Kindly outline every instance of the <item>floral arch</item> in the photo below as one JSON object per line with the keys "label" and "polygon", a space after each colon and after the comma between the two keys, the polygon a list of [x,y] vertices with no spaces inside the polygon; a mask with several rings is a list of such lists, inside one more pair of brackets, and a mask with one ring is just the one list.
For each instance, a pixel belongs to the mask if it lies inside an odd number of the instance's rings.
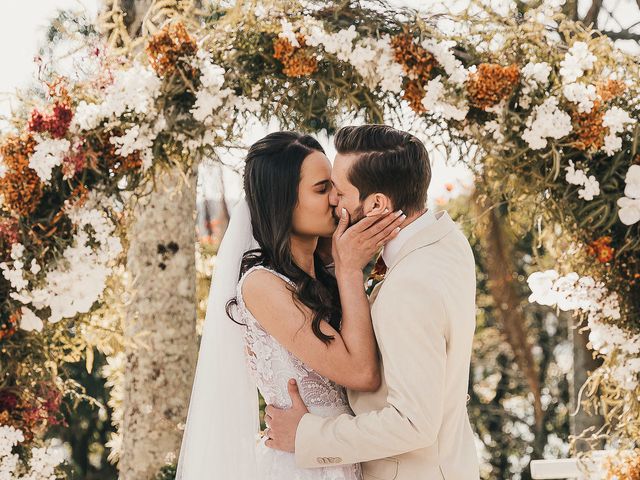
{"label": "floral arch", "polygon": [[[285,126],[311,131],[335,129],[345,114],[359,115],[371,122],[383,122],[409,108],[417,119],[437,129],[451,143],[467,150],[466,160],[477,173],[478,188],[495,201],[506,202],[511,210],[524,214],[534,235],[550,232],[564,248],[558,252],[557,269],[533,273],[529,279],[532,301],[570,311],[590,330],[590,346],[604,363],[588,380],[588,400],[595,409],[605,415],[611,436],[631,442],[640,435],[640,164],[638,148],[640,108],[640,69],[636,60],[616,49],[608,38],[567,20],[551,7],[543,6],[523,16],[500,16],[476,4],[460,14],[422,18],[413,11],[372,3],[319,2],[305,7],[293,1],[241,2],[232,8],[197,9],[196,2],[157,1],[147,18],[142,36],[132,41],[123,30],[121,13],[115,8],[100,20],[112,30],[106,49],[94,52],[100,74],[76,82],[62,77],[48,85],[48,98],[36,104],[26,102],[0,140],[0,208],[0,362],[4,383],[0,385],[0,401],[27,404],[33,409],[58,400],[66,387],[57,367],[87,347],[85,333],[94,331],[86,319],[97,309],[124,248],[120,238],[126,225],[126,203],[163,169],[177,168],[187,172],[219,149],[235,146],[247,118],[277,119]],[[4,410],[2,422],[29,429],[18,408],[11,416]],[[29,420],[35,426],[57,421],[45,416]]]}

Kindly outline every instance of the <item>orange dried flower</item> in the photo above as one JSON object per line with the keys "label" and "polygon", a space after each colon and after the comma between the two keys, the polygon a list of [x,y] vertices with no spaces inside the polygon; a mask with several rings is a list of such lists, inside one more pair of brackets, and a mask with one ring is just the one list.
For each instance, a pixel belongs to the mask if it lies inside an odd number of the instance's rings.
{"label": "orange dried flower", "polygon": [[284,65],[283,73],[290,77],[299,77],[308,76],[317,71],[318,67],[317,59],[312,48],[307,48],[304,36],[301,33],[295,36],[300,46],[296,48],[287,38],[278,38],[274,40],[274,58],[280,61]]}
{"label": "orange dried flower", "polygon": [[183,23],[179,22],[166,25],[148,41],[146,49],[150,62],[152,66],[159,76],[168,76],[174,74],[180,69],[184,71],[190,78],[195,78],[198,72],[194,67],[189,64],[189,59],[197,53],[197,44],[189,35]]}
{"label": "orange dried flower", "polygon": [[31,135],[9,137],[0,147],[0,156],[4,157],[4,161],[8,168],[6,173],[0,180],[0,194],[4,196],[4,202],[14,214],[26,216],[33,212],[41,200],[43,193],[43,185],[35,171],[29,167],[29,158],[34,151],[36,143]]}
{"label": "orange dried flower", "polygon": [[0,341],[11,336],[16,333],[17,329],[18,322],[21,317],[20,311],[15,311],[17,312],[12,313],[9,318],[7,322],[0,325]]}
{"label": "orange dried flower", "polygon": [[610,458],[606,460],[607,475],[606,480],[613,480],[621,479],[628,480],[640,480],[640,449],[637,448],[630,453],[624,456],[624,458],[614,463]]}
{"label": "orange dried flower", "polygon": [[412,80],[417,78],[420,82],[422,88],[430,79],[431,71],[437,64],[437,62],[431,53],[430,53],[420,45],[416,44],[412,35],[404,33],[391,38],[391,44],[393,49],[396,62],[402,65],[406,74]]}
{"label": "orange dried flower", "polygon": [[469,75],[466,85],[471,104],[476,107],[484,110],[497,104],[504,99],[510,96],[520,79],[520,72],[519,68],[515,63],[506,67],[496,64],[488,64],[484,63],[479,65],[477,71]]}
{"label": "orange dried flower", "polygon": [[425,95],[425,90],[419,80],[415,79],[413,80],[409,80],[405,86],[403,94],[403,98],[408,102],[410,107],[417,113],[422,113],[426,112],[426,109],[422,103],[422,101]]}
{"label": "orange dried flower", "polygon": [[576,108],[571,109],[570,114],[572,120],[573,130],[577,139],[573,142],[573,146],[578,149],[585,151],[590,150],[597,151],[603,146],[606,129],[603,124],[604,114],[604,110],[601,106],[601,102],[596,100],[592,109],[590,112],[578,112]]}
{"label": "orange dried flower", "polygon": [[83,205],[88,197],[89,191],[84,184],[80,183],[70,192],[68,200],[69,204],[74,207]]}
{"label": "orange dried flower", "polygon": [[615,249],[610,246],[612,240],[612,236],[603,236],[592,242],[587,246],[587,253],[592,256],[596,257],[599,263],[607,263],[611,261],[614,257]]}
{"label": "orange dried flower", "polygon": [[609,80],[606,82],[598,82],[596,85],[597,94],[599,95],[603,102],[607,102],[623,94],[626,89],[625,85],[622,81],[616,80]]}

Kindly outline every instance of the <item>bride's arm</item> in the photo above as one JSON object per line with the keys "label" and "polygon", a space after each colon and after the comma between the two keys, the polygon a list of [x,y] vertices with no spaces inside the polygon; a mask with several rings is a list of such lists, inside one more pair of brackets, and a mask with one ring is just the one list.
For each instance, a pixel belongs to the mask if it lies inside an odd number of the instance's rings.
{"label": "bride's arm", "polygon": [[[342,244],[349,253],[344,255],[337,264],[336,272],[343,311],[342,325],[340,333],[323,320],[320,324],[320,330],[326,335],[334,336],[333,340],[326,344],[315,335],[311,327],[313,312],[301,303],[294,302],[293,295],[283,280],[265,270],[258,270],[249,274],[243,283],[242,292],[246,306],[263,328],[294,355],[320,374],[350,389],[365,391],[376,391],[380,383],[380,372],[377,351],[368,302],[363,286],[362,265],[366,264],[366,254],[370,258],[378,245],[397,235],[397,227],[402,221],[391,213],[391,218],[384,219],[372,226],[373,220],[366,219],[357,229],[353,228]],[[356,243],[359,247],[354,249]]]}

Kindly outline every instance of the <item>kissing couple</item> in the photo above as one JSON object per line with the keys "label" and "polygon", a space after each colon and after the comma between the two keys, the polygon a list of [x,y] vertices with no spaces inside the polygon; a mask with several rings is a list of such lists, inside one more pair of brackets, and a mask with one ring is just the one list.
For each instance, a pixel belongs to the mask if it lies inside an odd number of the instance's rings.
{"label": "kissing couple", "polygon": [[[335,135],[336,156],[332,165],[318,141],[311,136],[292,132],[273,132],[251,146],[244,164],[244,197],[235,208],[217,257],[176,479],[185,480],[478,480],[479,472],[474,436],[466,411],[472,341],[475,328],[475,261],[468,241],[446,211],[435,213],[426,207],[431,167],[425,146],[417,137],[384,124],[342,127]],[[258,391],[266,403],[264,432],[260,432]],[[366,280],[363,273],[379,253],[371,278]]]}

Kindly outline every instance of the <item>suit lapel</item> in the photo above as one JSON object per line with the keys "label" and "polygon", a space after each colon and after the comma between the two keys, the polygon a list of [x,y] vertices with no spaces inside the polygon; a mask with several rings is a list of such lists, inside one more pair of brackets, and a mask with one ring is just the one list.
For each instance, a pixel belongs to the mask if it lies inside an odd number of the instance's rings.
{"label": "suit lapel", "polygon": [[416,234],[409,238],[396,257],[392,261],[391,265],[388,265],[386,276],[396,267],[401,260],[414,251],[418,249],[432,244],[440,240],[458,226],[454,222],[446,211],[436,212],[436,222],[433,224],[417,232]]}

